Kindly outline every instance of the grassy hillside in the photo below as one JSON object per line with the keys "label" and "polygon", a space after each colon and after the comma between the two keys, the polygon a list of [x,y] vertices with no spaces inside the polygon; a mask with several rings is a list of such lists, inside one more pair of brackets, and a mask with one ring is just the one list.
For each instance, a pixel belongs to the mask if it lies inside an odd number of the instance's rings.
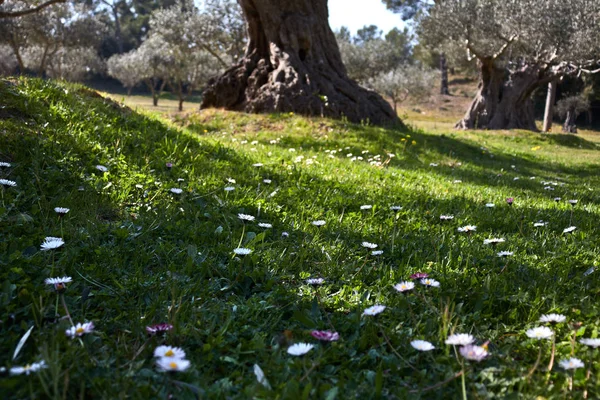
{"label": "grassy hillside", "polygon": [[[0,160],[12,166],[0,168],[0,177],[16,184],[0,186],[1,365],[8,369],[0,379],[1,398],[217,398],[461,398],[464,389],[469,398],[511,398],[600,397],[600,371],[594,363],[587,379],[587,367],[599,356],[577,340],[597,336],[600,323],[597,302],[599,277],[600,152],[596,133],[583,136],[544,135],[525,132],[449,132],[399,131],[289,115],[254,116],[217,111],[180,115],[169,121],[134,111],[85,88],[37,80],[0,83]],[[153,350],[162,343],[183,348],[191,366],[184,372],[161,373],[153,358]],[[444,342],[452,333],[470,333],[491,353],[482,362],[466,361]],[[568,321],[552,326],[556,338],[553,369],[547,372],[553,341],[529,339],[525,331],[540,325],[541,314],[564,313]],[[421,271],[440,283],[439,287],[425,287],[417,279],[415,289],[400,294],[392,287]],[[75,323],[94,322],[94,330],[72,340],[64,333]],[[572,356],[585,360],[585,367],[572,372],[559,367],[558,362]],[[63,294],[44,282],[46,277],[73,277]],[[310,334],[315,329],[339,332],[338,341],[321,343]],[[26,376],[11,368],[43,360],[47,366]],[[287,349],[302,341],[316,346],[303,356],[289,355]],[[429,340],[437,349],[421,353],[409,345],[414,339]],[[169,323],[174,328],[164,334],[148,335],[147,325]],[[63,245],[45,252],[40,247],[46,237],[62,237]],[[388,306],[379,316],[362,315],[366,308],[378,304]],[[259,383],[253,371],[255,363],[263,370],[270,388]],[[14,360],[15,349],[30,327],[34,328]],[[473,233],[458,232],[464,225],[477,225]],[[308,278],[323,278],[323,285],[308,285]],[[247,256],[233,254],[234,248],[251,249]],[[483,244],[490,238],[506,239],[497,245]],[[70,208],[62,218],[53,208]],[[240,220],[239,214],[252,215],[255,221]],[[363,241],[377,245],[376,250],[363,247]],[[453,215],[453,220],[441,221],[440,215]],[[500,251],[511,251],[512,256],[498,257]]]}

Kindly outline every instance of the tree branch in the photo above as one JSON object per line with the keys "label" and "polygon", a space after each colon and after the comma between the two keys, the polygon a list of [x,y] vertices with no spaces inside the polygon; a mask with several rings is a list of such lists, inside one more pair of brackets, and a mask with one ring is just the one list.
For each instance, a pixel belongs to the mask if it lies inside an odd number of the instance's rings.
{"label": "tree branch", "polygon": [[[63,3],[67,0],[49,0],[43,3],[36,7],[18,11],[14,11],[10,12],[0,11],[0,19],[5,18],[12,18],[19,17],[35,13],[45,8],[54,4]],[[5,1],[2,0],[1,4]]]}
{"label": "tree branch", "polygon": [[496,60],[499,57],[503,55],[512,42],[518,38],[518,35],[514,34],[516,35],[514,35],[508,39],[502,38],[506,41],[505,42],[499,50],[499,51],[495,53],[492,57],[492,60]]}
{"label": "tree branch", "polygon": [[221,57],[208,46],[206,45],[202,45],[202,47],[219,61],[223,66],[223,67],[228,68],[231,66],[225,62]]}

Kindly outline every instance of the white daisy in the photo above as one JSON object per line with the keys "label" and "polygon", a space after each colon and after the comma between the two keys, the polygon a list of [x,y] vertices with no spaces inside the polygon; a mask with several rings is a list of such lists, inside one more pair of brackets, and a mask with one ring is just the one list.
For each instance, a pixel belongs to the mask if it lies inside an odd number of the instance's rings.
{"label": "white daisy", "polygon": [[47,251],[49,250],[58,248],[64,245],[65,241],[61,238],[55,237],[46,237],[44,241],[41,246],[41,250],[43,251]]}
{"label": "white daisy", "polygon": [[600,347],[600,338],[582,338],[581,340],[580,338],[580,343],[593,348],[597,348]]}
{"label": "white daisy", "polygon": [[236,182],[236,180],[232,178],[227,178],[227,182],[233,184],[237,183]]}
{"label": "white daisy", "polygon": [[512,256],[514,253],[510,251],[500,251],[502,252],[498,252],[497,255],[499,257],[505,257]]}
{"label": "white daisy", "polygon": [[425,286],[430,287],[438,287],[440,286],[440,282],[430,278],[424,278],[426,279],[421,279],[420,282],[422,284]]}
{"label": "white daisy", "polygon": [[394,211],[398,211],[402,210],[403,207],[401,206],[392,206],[391,205],[390,210]]}
{"label": "white daisy", "polygon": [[576,230],[578,228],[575,226],[571,226],[566,228],[563,230],[563,233],[570,233]]}
{"label": "white daisy", "polygon": [[374,316],[382,312],[386,309],[386,306],[384,305],[375,305],[365,309],[362,314],[363,316],[367,315],[368,316]]}
{"label": "white daisy", "polygon": [[102,172],[107,172],[108,170],[108,168],[102,165],[96,165],[96,169]]}
{"label": "white daisy", "polygon": [[61,207],[55,207],[54,210],[56,213],[61,214],[63,215],[68,213],[70,210],[69,208]]}
{"label": "white daisy", "polygon": [[319,227],[324,226],[326,223],[326,221],[322,220],[317,220],[312,222],[312,225]]}
{"label": "white daisy", "polygon": [[5,168],[11,167],[11,164],[7,162],[0,162],[0,167],[7,167]]}
{"label": "white daisy", "polygon": [[449,220],[455,219],[453,215],[440,215],[440,220],[444,221]]}
{"label": "white daisy", "polygon": [[263,179],[263,183],[267,184],[271,184],[272,182],[272,180],[270,179]]}
{"label": "white daisy", "polygon": [[68,276],[63,276],[65,277],[52,278],[48,278],[44,280],[45,284],[49,285],[53,285],[55,290],[60,291],[65,290],[66,288],[66,283],[68,283],[72,282],[72,278]]}
{"label": "white daisy", "polygon": [[492,208],[496,206],[495,205],[494,203],[486,203],[486,205],[484,205],[488,208]]}
{"label": "white daisy", "polygon": [[176,194],[180,194],[184,191],[180,188],[172,188],[171,187],[170,192]]}
{"label": "white daisy", "polygon": [[261,167],[264,165],[261,163],[256,163],[251,165],[254,167]]}
{"label": "white daisy", "polygon": [[254,221],[255,219],[255,217],[251,215],[240,213],[238,213],[238,218],[243,221]]}
{"label": "white daisy", "polygon": [[184,359],[180,359],[168,357],[162,357],[157,359],[156,363],[158,367],[161,371],[169,372],[173,371],[182,372],[190,367],[190,361]]}
{"label": "white daisy", "polygon": [[162,345],[157,347],[154,351],[154,357],[183,359],[187,356],[184,350],[178,347],[166,346]]}
{"label": "white daisy", "polygon": [[364,247],[370,249],[374,249],[378,247],[378,245],[376,244],[364,241],[364,242],[361,243],[362,247]]}
{"label": "white daisy", "polygon": [[543,227],[547,225],[548,223],[549,222],[542,221],[538,221],[533,224],[534,227]]}
{"label": "white daisy", "polygon": [[[554,201],[557,202],[561,201],[561,197],[556,197],[555,196]],[[550,189],[555,190],[553,188]]]}
{"label": "white daisy", "polygon": [[66,335],[72,338],[83,336],[84,334],[92,332],[94,328],[94,326],[93,322],[89,322],[85,323],[79,323],[75,326],[73,326],[70,328],[66,330]]}
{"label": "white daisy", "polygon": [[479,362],[486,358],[489,354],[486,348],[482,346],[479,346],[470,344],[460,348],[459,351],[460,353],[465,359]]}
{"label": "white daisy", "polygon": [[543,326],[542,327],[538,327],[530,329],[526,331],[526,335],[530,338],[537,339],[547,339],[551,338],[554,334],[554,333],[550,328]]}
{"label": "white daisy", "polygon": [[272,224],[268,223],[258,223],[258,225],[259,227],[269,229],[267,228],[272,228]]}
{"label": "white daisy", "polygon": [[422,340],[414,340],[410,342],[411,346],[417,350],[422,351],[430,351],[436,348],[434,347],[430,342]]}
{"label": "white daisy", "polygon": [[584,363],[579,359],[574,357],[571,357],[571,358],[559,361],[559,366],[566,370],[576,369],[584,367]]}
{"label": "white daisy", "polygon": [[475,339],[471,334],[453,334],[448,337],[445,342],[448,345],[454,345],[463,346],[468,345],[474,343]]}
{"label": "white daisy", "polygon": [[451,183],[455,184],[459,184],[462,183],[462,180],[455,180]]}
{"label": "white daisy", "polygon": [[578,202],[578,200],[568,200],[568,202],[572,205],[576,205]]}
{"label": "white daisy", "polygon": [[237,255],[247,255],[251,253],[252,251],[251,249],[245,248],[237,248],[232,251]]}
{"label": "white daisy", "polygon": [[458,230],[460,232],[465,232],[469,233],[473,231],[476,231],[476,226],[470,225],[465,225],[467,226],[459,227]]}
{"label": "white daisy", "polygon": [[322,278],[309,278],[311,279],[307,279],[306,282],[307,284],[316,286],[317,285],[321,285],[324,283],[324,279]]}
{"label": "white daisy", "polygon": [[5,179],[0,179],[0,185],[13,187],[17,186],[16,182],[14,181],[9,180]]}
{"label": "white daisy", "polygon": [[403,281],[393,286],[395,290],[396,290],[399,292],[404,292],[412,290],[415,286],[414,282],[410,281]]}
{"label": "white daisy", "polygon": [[227,186],[223,189],[228,192],[235,190],[235,187],[231,186]]}
{"label": "white daisy", "polygon": [[564,321],[566,320],[566,316],[565,316],[561,314],[552,313],[550,314],[542,315],[539,320],[539,322],[546,323],[552,323],[552,324],[565,322]]}
{"label": "white daisy", "polygon": [[429,166],[436,167],[438,166],[438,163],[433,163],[433,162],[429,164]]}
{"label": "white daisy", "polygon": [[36,363],[28,364],[24,366],[19,366],[11,367],[9,371],[10,375],[19,375],[24,374],[28,375],[33,372],[36,372],[44,368],[48,367],[45,362],[46,361],[41,361]]}
{"label": "white daisy", "polygon": [[494,238],[490,239],[485,239],[483,243],[486,244],[490,244],[494,245],[496,244],[505,242],[505,239],[503,238]]}
{"label": "white daisy", "polygon": [[296,356],[301,356],[307,353],[314,348],[314,345],[306,343],[296,343],[288,348],[287,351],[288,354]]}
{"label": "white daisy", "polygon": [[373,206],[371,205],[361,205],[360,208],[361,210],[365,210],[372,209]]}

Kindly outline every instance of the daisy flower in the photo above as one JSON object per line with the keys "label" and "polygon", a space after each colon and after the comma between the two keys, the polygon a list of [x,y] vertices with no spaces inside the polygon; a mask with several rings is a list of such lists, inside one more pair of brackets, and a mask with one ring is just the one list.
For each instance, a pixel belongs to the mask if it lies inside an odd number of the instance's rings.
{"label": "daisy flower", "polygon": [[403,207],[401,206],[392,206],[391,205],[390,210],[398,212],[397,211],[403,210],[402,209]]}
{"label": "daisy flower", "polygon": [[530,329],[526,331],[526,335],[530,338],[537,339],[550,339],[554,334],[554,333],[550,328],[543,326],[542,327],[538,327]]}
{"label": "daisy flower", "polygon": [[0,179],[0,185],[13,187],[17,186],[16,182],[11,180],[4,179]]}
{"label": "daisy flower", "polygon": [[455,184],[459,184],[462,183],[462,180],[455,180],[451,183]]}
{"label": "daisy flower", "polygon": [[593,348],[597,348],[600,347],[600,338],[582,338],[581,340],[580,338],[580,343]]}
{"label": "daisy flower", "polygon": [[146,332],[152,335],[169,331],[173,329],[173,325],[166,323],[159,323],[161,324],[156,324],[148,326],[146,326]]}
{"label": "daisy flower", "polygon": [[256,163],[251,165],[254,167],[261,167],[264,165],[261,163]]}
{"label": "daisy flower", "polygon": [[448,337],[445,342],[448,345],[462,346],[469,345],[473,343],[474,343],[475,339],[471,334],[453,334]]}
{"label": "daisy flower", "polygon": [[58,248],[64,245],[65,241],[61,238],[55,237],[46,237],[44,241],[41,246],[41,251],[46,251]]}
{"label": "daisy flower", "polygon": [[319,227],[324,226],[326,223],[326,221],[322,220],[317,220],[312,222],[312,225]]}
{"label": "daisy flower", "polygon": [[312,332],[311,330],[311,335],[318,340],[325,341],[336,341],[339,339],[339,335],[337,332],[313,330]]}
{"label": "daisy flower", "polygon": [[365,309],[362,314],[363,316],[367,315],[368,316],[374,316],[381,313],[382,312],[386,309],[386,306],[382,305],[375,305]]}
{"label": "daisy flower", "polygon": [[506,201],[509,206],[513,206],[512,205],[514,201],[514,198],[510,197],[509,197],[505,199],[507,200]]}
{"label": "daisy flower", "polygon": [[309,278],[311,279],[307,279],[306,282],[307,284],[315,286],[320,285],[321,285],[324,283],[324,279],[322,278]]}
{"label": "daisy flower", "polygon": [[232,251],[237,255],[243,255],[241,256],[249,255],[252,251],[251,249],[245,248],[237,248]]}
{"label": "daisy flower", "polygon": [[44,360],[41,361],[36,363],[28,364],[24,366],[17,366],[10,368],[9,373],[12,375],[19,375],[24,374],[28,375],[33,372],[36,372],[44,368],[47,368],[47,365]]}
{"label": "daisy flower", "polygon": [[190,367],[190,361],[184,359],[180,359],[167,357],[162,357],[157,359],[156,363],[158,367],[161,371],[168,372],[182,372]]}
{"label": "daisy flower", "polygon": [[259,227],[269,229],[267,228],[272,228],[272,224],[268,223],[258,223],[258,225]]}
{"label": "daisy flower", "polygon": [[570,233],[576,230],[578,228],[575,226],[571,226],[566,228],[563,230],[563,233]]}
{"label": "daisy flower", "polygon": [[392,286],[394,287],[393,288],[400,293],[412,290],[415,286],[414,282],[410,281],[404,281]]}
{"label": "daisy flower", "polygon": [[483,243],[485,244],[489,244],[496,245],[496,244],[505,242],[505,239],[503,238],[494,238],[490,239],[485,239]]}
{"label": "daisy flower", "polygon": [[263,183],[267,184],[271,184],[272,182],[272,180],[270,179],[263,179]]}
{"label": "daisy flower", "polygon": [[374,250],[376,251],[372,251],[371,254],[371,255],[375,256],[382,255],[383,253],[383,251],[381,250]]}
{"label": "daisy flower", "polygon": [[108,170],[108,168],[102,165],[96,165],[95,168],[101,172],[107,172]]}
{"label": "daisy flower", "polygon": [[420,272],[418,272],[411,275],[410,278],[411,279],[415,280],[420,279],[428,278],[430,276],[426,273]]}
{"label": "daisy flower", "polygon": [[232,178],[228,178],[226,179],[228,183],[235,184],[236,182],[236,180]]}
{"label": "daisy flower", "polygon": [[243,221],[254,221],[255,219],[255,217],[251,215],[240,213],[238,213],[238,218]]}
{"label": "daisy flower", "polygon": [[503,258],[501,257],[505,257],[512,256],[514,253],[510,251],[502,251],[497,253],[497,256]]}
{"label": "daisy flower", "polygon": [[574,357],[571,357],[571,358],[559,361],[559,366],[564,369],[567,370],[575,370],[575,369],[584,367],[584,363],[579,359]]}
{"label": "daisy flower", "polygon": [[296,356],[301,356],[307,353],[314,348],[314,345],[306,343],[296,343],[288,348],[287,351],[288,354]]}
{"label": "daisy flower", "polygon": [[372,209],[373,206],[371,205],[361,205],[360,208],[361,210],[365,210]]}
{"label": "daisy flower", "polygon": [[55,207],[54,210],[57,214],[61,214],[62,215],[67,214],[70,210],[69,208],[59,207]]}
{"label": "daisy flower", "polygon": [[154,357],[159,357],[183,359],[187,356],[184,350],[178,347],[166,346],[162,345],[157,347],[154,351]]}
{"label": "daisy flower", "polygon": [[184,191],[180,188],[172,188],[171,187],[170,192],[176,194],[180,194]]}
{"label": "daisy flower", "polygon": [[72,282],[72,278],[67,276],[63,276],[65,277],[53,278],[49,278],[45,279],[45,283],[48,285],[53,285],[55,290],[59,292],[64,291],[66,288],[66,283],[68,283]]}
{"label": "daisy flower", "polygon": [[543,227],[547,225],[548,223],[549,222],[542,221],[538,221],[533,224],[534,227]]}
{"label": "daisy flower", "polygon": [[285,238],[289,237],[289,233],[285,231],[281,233],[281,237],[284,238]]}
{"label": "daisy flower", "polygon": [[434,347],[430,342],[422,340],[414,340],[410,342],[411,346],[417,350],[422,351],[430,351],[436,348]]}
{"label": "daisy flower", "polygon": [[479,362],[486,358],[489,354],[486,348],[482,346],[473,345],[473,344],[462,346],[459,350],[460,353],[465,359]]}
{"label": "daisy flower", "polygon": [[171,169],[173,166],[173,164],[169,162],[168,162],[164,165],[169,169]]}
{"label": "daisy flower", "polygon": [[79,323],[75,326],[73,326],[70,328],[66,330],[66,335],[72,338],[79,337],[80,337],[87,333],[91,333],[94,329],[94,325],[92,321],[87,323],[82,323],[84,324]]}
{"label": "daisy flower", "polygon": [[470,225],[465,225],[467,226],[459,227],[458,230],[460,232],[464,232],[469,233],[473,231],[476,231],[476,226]]}
{"label": "daisy flower", "polygon": [[440,215],[440,220],[445,221],[454,219],[454,216],[452,215]]}
{"label": "daisy flower", "polygon": [[578,203],[578,200],[568,200],[569,203],[574,206],[575,205]]}
{"label": "daisy flower", "polygon": [[437,281],[433,279],[429,278],[424,278],[426,279],[421,279],[420,282],[423,285],[429,287],[439,287],[440,285],[441,284]]}
{"label": "daisy flower", "polygon": [[[561,197],[556,197],[553,199],[556,203],[557,202],[561,201]],[[554,190],[553,188],[550,189]]]}
{"label": "daisy flower", "polygon": [[11,167],[11,164],[7,162],[0,162],[0,167],[4,167],[7,168]]}
{"label": "daisy flower", "polygon": [[436,167],[440,164],[436,163],[433,163],[433,162],[428,165],[432,167]]}
{"label": "daisy flower", "polygon": [[486,205],[484,205],[488,208],[492,208],[496,206],[495,205],[494,203],[486,203]]}
{"label": "daisy flower", "polygon": [[376,244],[364,241],[364,242],[361,243],[362,247],[364,247],[370,249],[374,249],[378,247],[378,245]]}
{"label": "daisy flower", "polygon": [[227,186],[223,189],[228,192],[235,190],[235,187],[231,186]]}
{"label": "daisy flower", "polygon": [[549,323],[553,324],[560,323],[564,322],[566,320],[566,316],[565,316],[561,314],[552,313],[550,314],[546,314],[541,316],[539,320],[539,322],[545,323]]}

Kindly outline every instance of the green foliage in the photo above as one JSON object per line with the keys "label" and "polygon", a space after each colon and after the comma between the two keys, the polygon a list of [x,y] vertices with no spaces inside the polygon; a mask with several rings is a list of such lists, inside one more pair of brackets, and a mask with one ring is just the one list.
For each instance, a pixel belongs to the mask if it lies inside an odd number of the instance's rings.
{"label": "green foliage", "polygon": [[[17,187],[0,186],[0,347],[5,368],[44,359],[49,367],[31,375],[4,376],[0,380],[0,398],[130,398],[242,398],[458,398],[461,379],[451,379],[461,368],[444,342],[449,332],[472,332],[481,342],[489,339],[491,356],[480,364],[467,364],[466,386],[470,398],[562,397],[569,392],[569,374],[555,367],[548,376],[541,366],[529,380],[525,377],[537,357],[539,343],[525,338],[524,330],[536,325],[540,314],[555,311],[584,324],[575,333],[567,323],[556,327],[557,360],[571,355],[571,337],[596,337],[600,321],[596,305],[598,273],[584,274],[599,262],[598,146],[575,136],[565,143],[552,142],[553,135],[478,133],[469,140],[459,135],[395,130],[280,114],[257,116],[219,112],[193,115],[175,124],[135,112],[79,86],[25,79],[13,84],[0,82],[0,130],[3,140],[0,159],[13,167],[0,169],[0,178],[16,181]],[[70,326],[52,288],[44,283],[45,277],[66,275],[74,277],[64,296],[74,322],[93,321],[97,331],[72,341],[63,332]],[[193,367],[170,377],[156,370],[151,351],[161,343],[183,347]],[[340,334],[340,341],[320,344],[302,358],[286,354],[290,342],[313,342],[310,329],[330,329],[331,323]],[[430,273],[442,286],[400,295],[391,286],[418,271]],[[587,387],[589,399],[600,396],[597,367],[588,380],[579,370],[574,376],[572,396],[577,399]],[[147,337],[145,325],[170,322],[175,328],[164,336]],[[43,253],[39,247],[46,236],[64,237],[65,246]],[[415,338],[430,340],[438,350],[418,354],[408,343]],[[238,220],[237,213],[250,214],[274,226],[268,229]],[[361,317],[362,310],[379,302],[389,307],[377,317]],[[255,363],[263,369],[272,391],[258,383],[252,370]],[[384,253],[373,257],[360,244],[364,241],[377,243]],[[35,326],[15,361],[11,359],[14,349],[31,326]],[[599,355],[575,344],[575,354],[586,361]],[[504,237],[507,242],[494,249],[481,243],[489,237]],[[240,245],[254,250],[244,258],[233,257],[232,250]],[[457,226],[477,224],[477,231],[470,235],[458,234]],[[324,277],[325,285],[315,288],[304,283],[308,277]],[[556,196],[579,199],[577,206],[552,200]],[[496,258],[498,250],[514,250],[513,258]],[[52,209],[58,206],[72,209],[61,219]],[[573,160],[553,161],[556,155],[569,152]],[[541,181],[555,181],[554,191],[544,190]],[[454,214],[454,221],[440,222],[439,214]],[[542,218],[550,223],[542,229],[532,225]],[[568,225],[578,226],[573,234],[561,234]],[[319,218],[327,222],[321,229],[310,223]],[[180,196],[168,191],[176,186],[184,190]],[[549,347],[544,345],[544,363],[549,359]],[[513,206],[506,205],[505,197],[515,197]],[[109,168],[105,174],[95,168],[100,164]],[[396,213],[388,208],[393,205],[404,206]]]}

